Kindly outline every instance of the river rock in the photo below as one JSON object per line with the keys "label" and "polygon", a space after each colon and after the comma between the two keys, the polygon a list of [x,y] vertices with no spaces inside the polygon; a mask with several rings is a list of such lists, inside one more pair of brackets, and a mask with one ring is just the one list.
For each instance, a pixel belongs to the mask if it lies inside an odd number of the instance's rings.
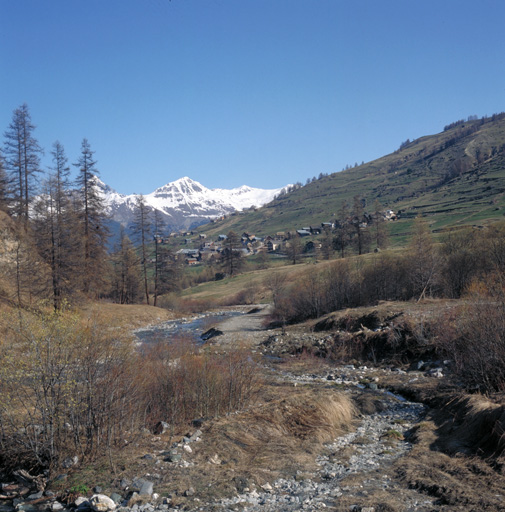
{"label": "river rock", "polygon": [[77,465],[79,463],[79,459],[78,456],[73,456],[75,457],[67,457],[62,463],[62,467],[66,469],[70,468]]}
{"label": "river rock", "polygon": [[200,336],[203,341],[207,341],[217,336],[223,335],[223,332],[220,330],[215,328],[211,328]]}
{"label": "river rock", "polygon": [[170,428],[170,424],[164,421],[159,421],[154,428],[153,431],[154,434],[159,435],[166,433]]}
{"label": "river rock", "polygon": [[109,497],[103,494],[96,494],[91,497],[89,501],[91,508],[97,512],[104,512],[111,511],[116,509],[116,503]]}
{"label": "river rock", "polygon": [[153,493],[153,489],[154,485],[153,482],[147,481],[148,480],[144,481],[141,487],[139,492],[140,496],[151,496]]}

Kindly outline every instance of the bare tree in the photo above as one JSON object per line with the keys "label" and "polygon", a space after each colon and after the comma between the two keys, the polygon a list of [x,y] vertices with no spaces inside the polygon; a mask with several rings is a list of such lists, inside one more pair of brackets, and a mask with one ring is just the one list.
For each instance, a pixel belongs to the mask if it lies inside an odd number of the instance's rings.
{"label": "bare tree", "polygon": [[43,152],[37,141],[33,136],[34,126],[31,121],[31,117],[27,105],[23,104],[14,111],[12,120],[5,134],[5,152],[7,168],[10,171],[14,206],[16,215],[22,220],[26,232],[28,228],[29,214],[29,205],[35,188],[34,181],[36,173],[40,172],[40,156]]}
{"label": "bare tree", "polygon": [[301,240],[298,234],[296,232],[292,233],[289,233],[289,240],[286,244],[286,252],[288,257],[291,261],[293,265],[299,263],[303,250]]}
{"label": "bare tree", "polygon": [[121,227],[120,240],[118,245],[112,255],[112,282],[111,290],[113,298],[121,304],[128,304],[135,303],[140,296],[141,282],[139,259],[132,243],[125,233],[123,227]]}
{"label": "bare tree", "polygon": [[373,221],[373,232],[376,248],[381,249],[385,249],[389,244],[389,234],[387,228],[385,217],[380,204],[377,199],[374,204]]}
{"label": "bare tree", "polygon": [[351,214],[349,206],[347,202],[348,201],[344,201],[338,213],[338,218],[336,230],[335,245],[336,249],[340,251],[341,257],[344,258],[346,253],[346,250],[350,243],[351,226],[350,222],[351,218]]}
{"label": "bare tree", "polygon": [[141,265],[143,274],[145,298],[148,305],[150,304],[148,276],[149,267],[148,254],[148,240],[150,232],[150,218],[147,204],[143,195],[139,195],[136,199],[135,219],[132,228],[132,232],[135,239],[139,246],[141,254]]}
{"label": "bare tree", "polygon": [[242,246],[240,238],[237,234],[231,231],[227,235],[227,237],[223,245],[222,260],[223,265],[229,275],[232,276],[238,272],[242,264]]}
{"label": "bare tree", "polygon": [[5,160],[0,150],[0,211],[7,211],[7,204],[8,184],[8,180],[5,165]]}
{"label": "bare tree", "polygon": [[34,235],[40,254],[49,266],[51,275],[51,282],[50,286],[54,309],[57,310],[61,308],[63,298],[71,296],[75,284],[73,280],[77,266],[78,244],[74,233],[76,226],[76,218],[70,198],[69,183],[69,169],[63,146],[58,141],[53,144],[53,163],[52,172],[44,186],[43,193],[38,198],[35,204],[35,210],[36,214],[33,220]]}
{"label": "bare tree", "polygon": [[439,260],[427,222],[420,217],[416,217],[414,224],[414,232],[408,248],[408,256],[410,264],[410,279],[413,290],[413,294],[420,300],[427,295],[432,295],[436,283],[436,279],[439,265]]}
{"label": "bare tree", "polygon": [[106,248],[106,242],[109,234],[105,223],[106,217],[103,199],[99,190],[98,171],[96,167],[96,162],[93,157],[94,154],[87,139],[83,139],[81,147],[81,155],[78,162],[74,164],[78,169],[78,176],[76,182],[79,187],[79,219],[81,227],[82,251],[81,255],[82,263],[82,288],[85,293],[93,292],[96,296],[104,285],[105,266],[107,257]]}

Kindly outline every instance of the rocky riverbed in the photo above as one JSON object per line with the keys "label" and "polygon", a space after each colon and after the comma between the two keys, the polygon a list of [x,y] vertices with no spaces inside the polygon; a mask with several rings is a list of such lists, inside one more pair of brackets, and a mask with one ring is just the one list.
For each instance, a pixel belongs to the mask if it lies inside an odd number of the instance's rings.
{"label": "rocky riverbed", "polygon": [[[387,383],[396,377],[406,386],[427,386],[444,378],[449,362],[419,362],[408,369],[395,367],[377,368],[351,364],[336,366],[324,364],[285,364],[291,357],[289,347],[325,343],[329,334],[294,331],[284,335],[275,330],[265,331],[264,323],[268,308],[242,308],[250,315],[234,316],[219,324],[220,335],[209,341],[216,350],[225,350],[238,341],[253,352],[267,380],[280,389],[306,389],[310,392],[320,389],[350,396],[358,406],[359,414],[352,429],[320,445],[317,451],[310,453],[311,463],[279,478],[250,478],[233,467],[233,455],[208,451],[213,433],[205,421],[197,422],[185,435],[173,437],[164,431],[170,426],[162,424],[156,433],[145,433],[150,449],[135,461],[136,475],[113,479],[115,485],[104,490],[100,485],[93,486],[87,496],[77,496],[79,489],[57,493],[45,489],[45,483],[29,474],[19,474],[15,480],[2,482],[0,492],[0,512],[52,510],[84,510],[129,512],[236,511],[261,512],[312,510],[383,512],[454,510],[481,510],[468,501],[448,500],[443,493],[430,492],[428,487],[410,485],[403,477],[402,462],[410,457],[417,438],[412,434],[427,422],[429,411],[426,405],[408,400],[387,390]],[[494,489],[493,499],[488,499],[482,510],[501,510],[502,496]],[[228,476],[228,484],[218,491],[218,478],[213,476],[217,471]],[[169,475],[174,483],[167,485]]]}

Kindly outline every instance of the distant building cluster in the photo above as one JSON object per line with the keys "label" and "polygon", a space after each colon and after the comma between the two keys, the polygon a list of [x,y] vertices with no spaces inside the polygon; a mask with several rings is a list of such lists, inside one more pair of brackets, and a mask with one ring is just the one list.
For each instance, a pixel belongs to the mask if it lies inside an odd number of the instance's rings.
{"label": "distant building cluster", "polygon": [[[263,237],[258,237],[248,232],[243,232],[240,237],[242,256],[249,256],[261,253],[282,253],[290,246],[290,241],[294,236],[303,239],[307,239],[304,250],[308,251],[320,248],[321,244],[308,238],[327,233],[332,233],[344,224],[352,224],[359,222],[361,228],[365,228],[374,221],[369,213],[364,213],[362,218],[358,219],[350,217],[344,220],[336,220],[328,222],[323,222],[319,225],[304,226],[292,232],[279,232]],[[172,238],[183,238],[181,244],[190,247],[178,249],[174,256],[176,260],[182,261],[187,265],[192,266],[207,262],[213,258],[218,259],[224,250],[227,234],[220,234],[211,241],[206,233],[197,234],[192,231],[178,233],[174,232],[167,236],[155,235],[156,243],[167,244]],[[397,219],[397,214],[392,210],[388,210],[382,213],[384,221],[393,221]]]}

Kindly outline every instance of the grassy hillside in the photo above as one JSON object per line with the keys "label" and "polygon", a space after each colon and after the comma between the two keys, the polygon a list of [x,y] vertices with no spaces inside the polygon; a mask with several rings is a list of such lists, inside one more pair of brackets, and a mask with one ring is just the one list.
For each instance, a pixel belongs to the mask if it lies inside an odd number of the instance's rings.
{"label": "grassy hillside", "polygon": [[505,209],[505,113],[488,118],[454,123],[439,134],[424,137],[403,143],[400,149],[391,154],[354,168],[323,177],[275,200],[268,205],[255,211],[232,215],[223,221],[204,226],[199,231],[214,235],[232,230],[237,232],[248,231],[260,236],[282,231],[297,229],[309,225],[316,225],[338,217],[338,211],[345,200],[352,205],[353,196],[360,195],[366,200],[366,209],[372,210],[375,200],[379,201],[384,209],[391,209],[400,213],[400,219],[392,228],[392,234],[400,237],[409,231],[412,219],[419,214],[432,217],[432,230],[438,230],[465,225],[477,225],[503,217]]}

